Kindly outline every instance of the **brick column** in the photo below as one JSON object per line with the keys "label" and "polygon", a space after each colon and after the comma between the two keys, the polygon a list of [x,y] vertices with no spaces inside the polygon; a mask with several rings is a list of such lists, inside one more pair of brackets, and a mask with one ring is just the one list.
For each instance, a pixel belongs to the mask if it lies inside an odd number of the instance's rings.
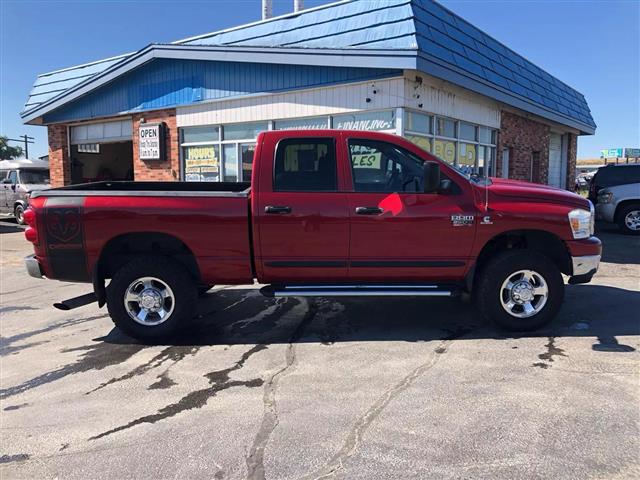
{"label": "brick column", "polygon": [[571,134],[567,134],[568,141],[567,158],[567,180],[566,189],[573,191],[575,187],[576,168],[577,158],[577,135],[569,133]]}
{"label": "brick column", "polygon": [[50,179],[52,187],[60,187],[71,183],[71,166],[68,153],[68,138],[67,134],[68,126],[56,124],[48,126],[48,134]]}
{"label": "brick column", "polygon": [[504,148],[510,148],[510,162],[509,178],[529,181],[532,173],[532,156],[534,152],[539,152],[539,164],[533,173],[538,178],[532,178],[533,182],[542,183],[547,183],[548,173],[550,129],[548,126],[506,111],[502,111],[501,118],[501,127],[499,132],[496,156],[497,166],[497,176],[501,176],[502,164],[502,152]]}
{"label": "brick column", "polygon": [[[172,181],[179,180],[180,174],[178,137],[178,133],[176,123],[176,109],[167,109],[135,114],[132,119],[133,129],[133,155],[134,177],[135,181]],[[138,139],[138,129],[142,118],[147,123],[153,123],[164,122],[166,125],[166,160],[162,161],[152,161],[140,160],[139,156]]]}

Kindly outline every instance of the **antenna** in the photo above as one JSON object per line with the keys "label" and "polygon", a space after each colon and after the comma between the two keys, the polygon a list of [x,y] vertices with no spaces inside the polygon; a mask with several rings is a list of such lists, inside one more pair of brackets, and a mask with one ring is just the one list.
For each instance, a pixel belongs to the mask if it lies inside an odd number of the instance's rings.
{"label": "antenna", "polygon": [[262,0],[262,20],[270,19],[273,15],[272,0]]}
{"label": "antenna", "polygon": [[303,0],[294,0],[294,12],[298,12],[304,9]]}

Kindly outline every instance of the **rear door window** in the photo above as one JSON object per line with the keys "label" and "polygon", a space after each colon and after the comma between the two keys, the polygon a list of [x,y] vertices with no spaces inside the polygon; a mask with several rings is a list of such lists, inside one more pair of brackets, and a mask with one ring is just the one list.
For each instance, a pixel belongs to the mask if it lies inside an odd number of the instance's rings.
{"label": "rear door window", "polygon": [[327,138],[293,138],[280,141],[277,147],[274,169],[273,187],[274,191],[304,192],[308,191],[323,192],[337,191],[337,164],[335,143],[333,139]]}

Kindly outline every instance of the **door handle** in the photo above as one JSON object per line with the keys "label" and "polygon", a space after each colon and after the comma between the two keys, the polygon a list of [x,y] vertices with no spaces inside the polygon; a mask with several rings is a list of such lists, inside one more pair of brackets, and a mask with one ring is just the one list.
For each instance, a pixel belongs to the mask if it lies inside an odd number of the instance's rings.
{"label": "door handle", "polygon": [[356,214],[363,215],[379,215],[383,213],[385,211],[381,208],[377,207],[356,207],[355,212]]}
{"label": "door handle", "polygon": [[270,214],[287,214],[291,213],[291,207],[287,206],[266,206],[265,209],[265,213]]}

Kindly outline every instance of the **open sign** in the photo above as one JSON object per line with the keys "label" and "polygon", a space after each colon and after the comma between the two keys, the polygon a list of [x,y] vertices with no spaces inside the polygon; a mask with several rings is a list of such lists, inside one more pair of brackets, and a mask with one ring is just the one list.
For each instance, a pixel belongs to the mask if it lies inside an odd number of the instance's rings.
{"label": "open sign", "polygon": [[138,136],[139,159],[143,160],[165,160],[165,132],[164,123],[145,123],[139,125]]}

